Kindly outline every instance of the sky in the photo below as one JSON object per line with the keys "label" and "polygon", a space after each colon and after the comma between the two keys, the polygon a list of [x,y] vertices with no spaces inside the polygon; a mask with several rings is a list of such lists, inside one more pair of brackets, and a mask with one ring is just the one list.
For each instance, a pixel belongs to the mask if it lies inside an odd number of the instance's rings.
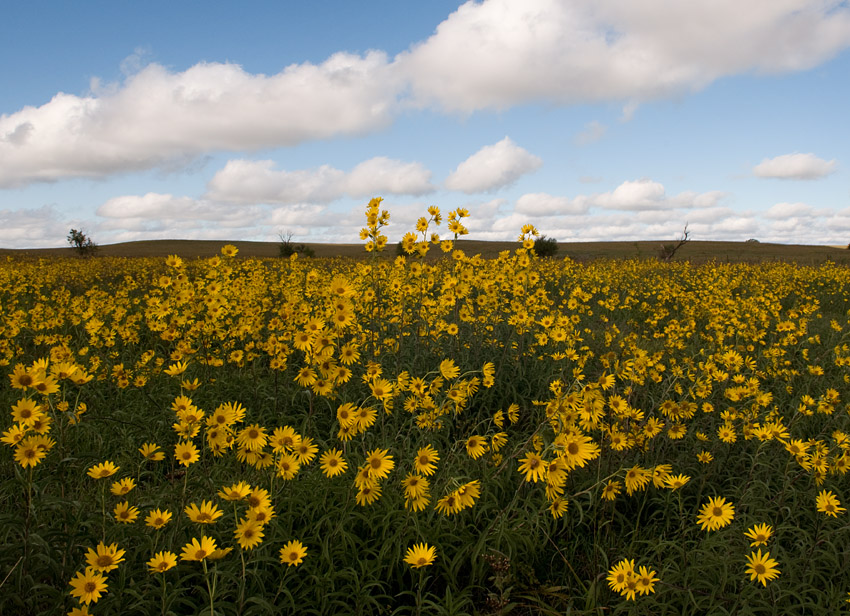
{"label": "sky", "polygon": [[467,208],[468,240],[513,240],[526,223],[561,242],[675,240],[687,229],[692,240],[754,240],[791,244],[848,245],[850,229],[850,3],[825,0],[484,0],[477,2],[434,0],[183,2],[47,1],[4,3],[0,29],[0,248],[63,247],[70,228],[81,229],[98,244],[151,239],[197,239],[357,243],[368,199],[380,195],[391,219],[385,234],[397,242],[433,204],[445,214],[458,207]]}

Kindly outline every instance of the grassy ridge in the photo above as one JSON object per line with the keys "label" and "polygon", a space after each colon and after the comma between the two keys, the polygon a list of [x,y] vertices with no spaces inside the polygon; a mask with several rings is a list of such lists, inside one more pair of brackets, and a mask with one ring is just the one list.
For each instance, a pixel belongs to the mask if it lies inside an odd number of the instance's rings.
{"label": "grassy ridge", "polygon": [[[831,261],[844,264],[850,263],[850,251],[842,247],[818,245],[801,245],[716,241],[690,241],[677,252],[675,260],[688,260],[695,263],[702,263],[714,260],[723,263],[747,262],[752,263],[778,261],[814,265]],[[213,240],[148,240],[103,245],[98,248],[98,256],[127,257],[164,257],[173,253],[183,258],[207,258],[216,255],[225,241]],[[610,242],[559,242],[558,257],[568,256],[579,261],[608,258],[613,259],[655,258],[658,254],[663,241],[614,241]],[[518,243],[468,240],[457,240],[456,246],[470,255],[480,254],[483,258],[494,258],[502,251],[515,249]],[[362,244],[331,244],[311,243],[305,245],[314,250],[317,257],[341,257],[366,258]],[[259,258],[278,256],[278,242],[231,241],[239,250],[239,256]],[[72,248],[23,249],[17,250],[0,248],[0,256],[39,258],[51,256],[75,256]],[[385,251],[385,256],[395,256],[392,246]]]}

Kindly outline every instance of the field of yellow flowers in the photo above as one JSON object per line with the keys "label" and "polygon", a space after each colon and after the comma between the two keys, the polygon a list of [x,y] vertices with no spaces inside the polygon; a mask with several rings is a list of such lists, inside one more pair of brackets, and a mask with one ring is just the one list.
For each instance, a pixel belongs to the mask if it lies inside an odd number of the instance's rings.
{"label": "field of yellow flowers", "polygon": [[452,242],[466,233],[463,209],[444,216],[433,206],[402,242],[406,257],[384,257],[388,216],[375,198],[366,209],[365,259],[243,259],[230,244],[215,258],[184,261],[180,258],[8,259],[0,265],[0,366],[4,366],[0,507],[0,614],[565,614],[836,614],[850,608],[850,527],[845,509],[850,462],[850,270],[843,266],[745,265],[539,259],[533,251],[536,228],[525,226],[516,249],[491,260],[464,254]]}

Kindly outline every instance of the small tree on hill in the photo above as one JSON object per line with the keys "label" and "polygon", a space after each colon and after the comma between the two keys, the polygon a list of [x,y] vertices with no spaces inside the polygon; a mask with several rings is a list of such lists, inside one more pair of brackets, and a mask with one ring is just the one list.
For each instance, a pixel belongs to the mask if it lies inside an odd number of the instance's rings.
{"label": "small tree on hill", "polygon": [[81,230],[71,229],[67,237],[67,241],[77,252],[80,256],[89,256],[95,253],[97,249],[97,246],[94,241]]}
{"label": "small tree on hill", "polygon": [[289,232],[284,235],[284,233],[279,233],[280,240],[279,247],[279,256],[287,258],[296,253],[303,256],[310,257],[315,257],[315,251],[311,248],[302,243],[295,244],[292,240],[293,233]]}
{"label": "small tree on hill", "polygon": [[534,250],[539,257],[546,258],[555,256],[558,250],[558,244],[556,239],[543,235],[534,242]]}
{"label": "small tree on hill", "polygon": [[672,260],[678,250],[690,241],[690,233],[687,228],[687,223],[684,228],[683,233],[679,240],[674,244],[663,244],[660,249],[659,258],[663,261],[668,262]]}

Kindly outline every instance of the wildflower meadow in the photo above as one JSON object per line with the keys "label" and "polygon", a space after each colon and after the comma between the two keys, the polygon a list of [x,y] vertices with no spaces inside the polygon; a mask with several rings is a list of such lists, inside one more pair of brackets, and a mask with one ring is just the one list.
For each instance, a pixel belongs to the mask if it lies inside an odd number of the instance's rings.
{"label": "wildflower meadow", "polygon": [[367,205],[363,258],[245,259],[229,244],[214,258],[8,258],[0,264],[0,364],[3,368],[0,509],[0,613],[13,615],[290,614],[834,614],[850,612],[850,527],[845,506],[850,496],[850,269],[839,265],[741,264],[540,258],[534,250],[537,228],[523,226],[515,249],[488,260],[456,248],[469,212],[428,209],[401,242],[402,257],[389,253],[385,228],[391,220],[377,197]]}

